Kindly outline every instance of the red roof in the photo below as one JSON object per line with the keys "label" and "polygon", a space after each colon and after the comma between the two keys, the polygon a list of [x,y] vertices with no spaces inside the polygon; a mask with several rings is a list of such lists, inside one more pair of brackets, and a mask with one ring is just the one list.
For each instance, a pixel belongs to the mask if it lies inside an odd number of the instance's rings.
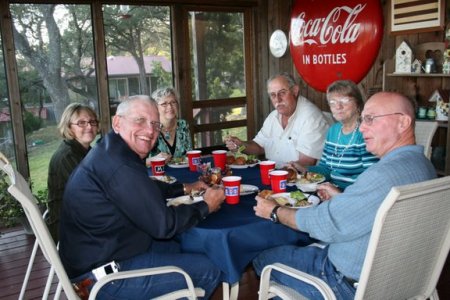
{"label": "red roof", "polygon": [[[107,58],[107,67],[109,76],[130,75],[138,75],[139,71],[138,66],[134,58],[130,56],[111,56]],[[171,62],[166,57],[160,56],[144,56],[144,62],[146,74],[150,74],[153,70],[152,66],[153,62],[161,62],[163,69],[168,72],[171,72]]]}

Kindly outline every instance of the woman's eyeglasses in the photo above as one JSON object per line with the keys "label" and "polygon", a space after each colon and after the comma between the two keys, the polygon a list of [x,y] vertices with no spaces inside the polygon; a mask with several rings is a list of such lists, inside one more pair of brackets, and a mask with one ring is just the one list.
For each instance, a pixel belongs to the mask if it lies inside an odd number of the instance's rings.
{"label": "woman's eyeglasses", "polygon": [[159,103],[157,104],[163,107],[163,108],[167,108],[170,104],[171,107],[174,107],[178,105],[178,102],[176,101],[170,101],[172,102],[167,102]]}
{"label": "woman's eyeglasses", "polygon": [[78,122],[74,123],[69,123],[72,125],[76,125],[82,128],[84,128],[88,126],[88,124],[92,126],[93,127],[94,127],[98,126],[99,122],[96,120],[84,121],[86,120],[79,120]]}
{"label": "woman's eyeglasses", "polygon": [[347,97],[346,98],[334,99],[330,99],[328,102],[329,106],[332,107],[339,105],[337,104],[344,106],[350,103],[352,99]]}

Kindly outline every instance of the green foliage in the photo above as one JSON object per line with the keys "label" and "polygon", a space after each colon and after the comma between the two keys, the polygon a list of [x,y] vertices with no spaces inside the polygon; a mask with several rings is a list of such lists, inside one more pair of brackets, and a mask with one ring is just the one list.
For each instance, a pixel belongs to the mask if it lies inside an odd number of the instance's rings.
{"label": "green foliage", "polygon": [[39,129],[40,128],[42,124],[42,120],[40,118],[36,117],[31,113],[27,111],[24,111],[24,129],[26,134],[27,134]]}
{"label": "green foliage", "polygon": [[157,87],[172,86],[173,84],[172,77],[172,73],[170,72],[165,71],[163,67],[161,62],[154,61],[152,64],[153,72],[154,75],[158,78],[157,81]]}

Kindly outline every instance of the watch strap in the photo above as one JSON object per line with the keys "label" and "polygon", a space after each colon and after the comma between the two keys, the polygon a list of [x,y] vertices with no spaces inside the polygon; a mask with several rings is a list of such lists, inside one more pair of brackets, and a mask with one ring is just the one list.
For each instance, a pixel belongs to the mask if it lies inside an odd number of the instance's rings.
{"label": "watch strap", "polygon": [[277,214],[277,210],[281,207],[280,205],[276,205],[273,209],[270,215],[270,219],[275,223],[279,223],[279,219]]}

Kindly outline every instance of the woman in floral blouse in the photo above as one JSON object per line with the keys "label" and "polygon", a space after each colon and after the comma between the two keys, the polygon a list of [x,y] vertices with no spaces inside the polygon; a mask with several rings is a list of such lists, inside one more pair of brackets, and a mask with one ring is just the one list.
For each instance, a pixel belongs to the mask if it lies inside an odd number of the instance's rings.
{"label": "woman in floral blouse", "polygon": [[189,127],[186,121],[178,118],[178,108],[179,104],[178,99],[178,94],[174,88],[168,87],[156,90],[152,94],[152,98],[156,101],[160,117],[160,121],[163,125],[163,128],[153,149],[150,154],[151,157],[157,155],[164,156],[168,161],[171,157],[176,158],[185,156],[187,151],[192,150],[192,144]]}

